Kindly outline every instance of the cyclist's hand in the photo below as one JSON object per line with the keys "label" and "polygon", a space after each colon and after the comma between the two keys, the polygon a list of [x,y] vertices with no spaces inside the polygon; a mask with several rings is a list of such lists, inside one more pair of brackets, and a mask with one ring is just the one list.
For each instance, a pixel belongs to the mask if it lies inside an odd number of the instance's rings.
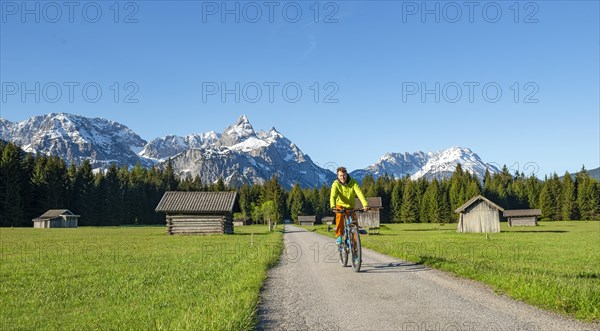
{"label": "cyclist's hand", "polygon": [[367,212],[369,209],[369,207],[364,207],[363,210],[365,212]]}

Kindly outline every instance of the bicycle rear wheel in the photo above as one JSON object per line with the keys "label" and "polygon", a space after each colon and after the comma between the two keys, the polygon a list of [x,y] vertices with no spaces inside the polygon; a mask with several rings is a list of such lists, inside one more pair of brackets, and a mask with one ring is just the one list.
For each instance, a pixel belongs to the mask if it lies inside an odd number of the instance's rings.
{"label": "bicycle rear wheel", "polygon": [[350,230],[349,234],[352,247],[351,252],[351,263],[354,271],[359,272],[361,267],[362,261],[362,250],[360,236],[358,228],[354,227]]}

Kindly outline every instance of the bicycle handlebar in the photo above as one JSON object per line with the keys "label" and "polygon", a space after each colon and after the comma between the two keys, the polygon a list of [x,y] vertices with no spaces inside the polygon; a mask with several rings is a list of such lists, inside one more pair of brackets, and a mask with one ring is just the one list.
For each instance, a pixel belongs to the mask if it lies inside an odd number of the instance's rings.
{"label": "bicycle handlebar", "polygon": [[332,211],[336,213],[342,213],[347,211],[354,212],[363,212],[367,211],[371,209],[370,207],[367,207],[366,210],[362,209],[355,209],[343,208],[339,209],[333,208]]}

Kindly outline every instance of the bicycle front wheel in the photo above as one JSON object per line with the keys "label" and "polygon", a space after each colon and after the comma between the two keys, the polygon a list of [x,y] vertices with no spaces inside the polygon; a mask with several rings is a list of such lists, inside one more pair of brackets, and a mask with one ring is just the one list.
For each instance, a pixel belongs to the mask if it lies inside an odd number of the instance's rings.
{"label": "bicycle front wheel", "polygon": [[354,227],[350,231],[350,239],[352,247],[351,250],[351,261],[354,272],[359,272],[361,267],[362,261],[362,250],[360,236],[358,228]]}
{"label": "bicycle front wheel", "polygon": [[[344,244],[342,244],[341,247],[338,247],[339,252],[339,256],[340,262],[343,267],[346,267],[348,264],[348,247]],[[344,242],[345,244],[345,239]]]}

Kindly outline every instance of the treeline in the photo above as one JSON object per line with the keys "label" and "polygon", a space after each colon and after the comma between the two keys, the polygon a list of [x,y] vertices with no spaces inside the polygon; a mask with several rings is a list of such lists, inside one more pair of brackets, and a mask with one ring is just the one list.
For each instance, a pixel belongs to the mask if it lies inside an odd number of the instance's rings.
{"label": "treeline", "polygon": [[[407,177],[398,179],[385,175],[374,180],[372,176],[367,176],[363,179],[361,187],[366,197],[381,197],[383,208],[380,213],[382,222],[417,222],[446,223],[458,221],[458,215],[453,212],[470,199],[481,194],[506,209],[542,209],[541,220],[600,220],[600,182],[590,177],[584,167],[573,179],[567,171],[561,180],[557,175],[541,180],[533,176],[527,177],[522,173],[511,174],[505,165],[501,172],[493,175],[486,171],[482,183],[476,176],[464,171],[459,163],[451,177],[447,179],[441,178],[412,180]],[[329,186],[301,189],[297,183],[289,192],[283,192],[278,204],[279,214],[297,222],[297,215],[316,215],[318,220],[324,216],[333,216],[329,209]],[[261,206],[266,200],[263,185],[243,185],[240,190],[240,200],[243,214],[255,220],[261,220]],[[270,185],[276,185],[276,180],[272,179]]]}
{"label": "treeline", "polygon": [[[192,179],[178,180],[169,164],[162,170],[154,167],[147,169],[138,165],[132,168],[111,166],[104,172],[93,172],[89,161],[84,161],[80,166],[68,165],[56,156],[34,156],[24,152],[14,144],[0,142],[0,226],[32,226],[32,219],[51,209],[66,208],[81,216],[79,225],[164,224],[164,215],[153,211],[165,192],[169,190],[192,191],[211,191],[238,190],[241,214],[236,216],[249,218],[256,222],[263,222],[269,219],[279,221],[286,218],[296,221],[298,215],[334,216],[329,209],[329,185],[318,188],[301,188],[297,183],[289,192],[281,187],[275,176],[263,184],[249,185],[245,184],[238,188],[227,188],[222,179],[212,184],[203,184],[199,175]],[[567,172],[561,180],[557,175],[541,180],[533,176],[525,177],[523,173],[510,174],[505,166],[500,173],[491,175],[487,171],[482,182],[475,176],[464,170],[459,164],[450,179],[412,180],[406,177],[398,179],[385,175],[374,180],[370,175],[363,178],[362,189],[367,197],[381,197],[383,206],[381,213],[383,222],[425,222],[444,223],[457,221],[457,215],[452,211],[480,193],[506,209],[536,208],[542,210],[542,220],[600,220],[600,183],[588,175],[585,169],[578,173],[574,181]]]}

